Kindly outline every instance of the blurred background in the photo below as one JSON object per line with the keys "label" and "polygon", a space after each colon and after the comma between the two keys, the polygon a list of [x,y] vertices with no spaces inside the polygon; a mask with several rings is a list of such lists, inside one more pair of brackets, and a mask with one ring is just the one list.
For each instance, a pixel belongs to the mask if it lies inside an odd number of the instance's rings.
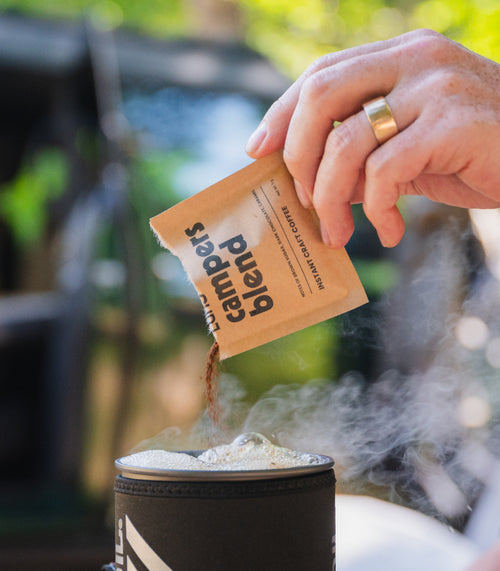
{"label": "blurred background", "polygon": [[[142,0],[0,0],[0,566],[4,569],[96,569],[114,556],[112,492],[115,459],[168,428],[165,439],[204,446],[202,371],[211,341],[205,329],[201,306],[178,261],[158,246],[149,228],[149,218],[249,163],[243,146],[267,108],[313,60],[322,54],[424,27],[433,28],[491,59],[500,59],[500,2],[494,0]],[[421,509],[463,532],[487,491],[500,449],[500,220],[498,211],[472,213],[410,199],[403,206],[409,232],[397,248],[384,252],[359,209],[355,209],[358,227],[347,249],[371,300],[368,306],[225,361],[220,386],[231,429],[250,426],[285,444],[301,444],[335,456],[342,490],[368,493]],[[294,410],[306,417],[313,405],[302,395],[311,382],[327,395],[355,393],[355,400],[333,400],[340,419],[334,443],[290,436],[300,429],[281,416],[274,422],[245,421],[249,413],[285,387],[302,399]],[[428,401],[439,415],[446,403],[445,430],[428,431],[423,420],[404,441],[377,449],[374,418],[384,407],[413,416],[411,403]],[[351,425],[356,419],[364,427],[361,435]],[[368,457],[359,442],[378,452]],[[447,390],[435,392],[442,380]],[[355,445],[347,436],[356,433]]]}

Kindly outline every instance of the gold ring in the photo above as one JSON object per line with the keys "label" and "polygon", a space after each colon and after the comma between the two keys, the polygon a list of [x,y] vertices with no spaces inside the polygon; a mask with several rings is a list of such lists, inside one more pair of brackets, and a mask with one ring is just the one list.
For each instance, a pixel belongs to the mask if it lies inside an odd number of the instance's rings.
{"label": "gold ring", "polygon": [[369,121],[379,145],[382,144],[398,133],[398,128],[390,108],[384,96],[382,96],[363,104],[363,108]]}

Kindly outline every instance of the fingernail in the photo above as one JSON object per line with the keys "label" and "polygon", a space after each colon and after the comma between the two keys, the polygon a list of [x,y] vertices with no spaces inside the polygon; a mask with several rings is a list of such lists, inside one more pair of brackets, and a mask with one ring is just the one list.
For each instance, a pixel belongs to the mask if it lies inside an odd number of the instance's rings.
{"label": "fingernail", "polygon": [[322,222],[320,222],[320,227],[321,237],[324,244],[328,246],[331,246],[331,242],[329,234],[326,228]]}
{"label": "fingernail", "polygon": [[304,188],[301,184],[301,183],[296,180],[294,180],[297,195],[299,199],[299,200],[303,207],[308,209],[312,207],[312,200],[310,195]]}
{"label": "fingernail", "polygon": [[328,231],[324,225],[320,221],[320,227],[322,240],[324,244],[333,249],[341,249],[345,247],[348,241],[350,236],[343,233],[335,233],[332,235]]}
{"label": "fingernail", "polygon": [[251,156],[257,153],[265,138],[267,133],[265,126],[261,123],[258,127],[252,134],[247,141],[245,149],[247,153]]}
{"label": "fingernail", "polygon": [[383,247],[387,248],[391,248],[397,245],[398,241],[395,240],[394,237],[391,237],[390,236],[379,230],[377,231],[379,239]]}

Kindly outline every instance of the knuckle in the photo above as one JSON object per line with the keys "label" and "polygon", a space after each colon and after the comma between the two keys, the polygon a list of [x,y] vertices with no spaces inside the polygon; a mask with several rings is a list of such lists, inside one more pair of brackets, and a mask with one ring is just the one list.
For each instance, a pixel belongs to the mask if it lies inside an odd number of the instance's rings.
{"label": "knuckle", "polygon": [[302,87],[299,98],[304,105],[317,105],[323,98],[329,87],[329,82],[325,76],[324,70],[320,70],[310,75],[305,81]]}
{"label": "knuckle", "polygon": [[421,47],[424,49],[427,47],[431,47],[440,43],[444,36],[433,30],[424,28],[410,31],[398,37],[398,44],[401,51],[414,50]]}
{"label": "knuckle", "polygon": [[310,76],[320,71],[326,67],[330,66],[335,60],[337,54],[333,53],[329,53],[322,56],[317,59],[306,68],[305,75]]}
{"label": "knuckle", "polygon": [[454,43],[444,36],[436,32],[430,30],[426,30],[420,36],[416,37],[415,42],[412,47],[425,57],[430,58],[429,60],[437,63],[449,58],[450,51],[453,51]]}
{"label": "knuckle", "polygon": [[419,28],[419,29],[411,31],[408,35],[413,37],[417,39],[422,38],[442,38],[443,36],[439,33],[434,30],[427,28]]}
{"label": "knuckle", "polygon": [[350,153],[350,150],[356,142],[358,134],[356,134],[349,121],[345,121],[333,129],[328,138],[326,144],[326,149],[329,155],[336,157],[343,156]]}

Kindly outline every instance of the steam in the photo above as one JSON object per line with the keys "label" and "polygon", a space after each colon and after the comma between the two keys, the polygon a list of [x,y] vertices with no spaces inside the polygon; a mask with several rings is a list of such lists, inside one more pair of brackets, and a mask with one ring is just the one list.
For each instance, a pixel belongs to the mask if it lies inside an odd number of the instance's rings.
{"label": "steam", "polygon": [[233,376],[223,375],[220,380],[221,408],[224,412],[219,429],[215,431],[204,414],[187,438],[179,430],[170,428],[154,438],[144,442],[138,449],[157,447],[168,449],[202,448],[221,442],[228,442],[240,433],[258,431],[279,444],[295,450],[329,455],[334,459],[339,491],[372,493],[415,508],[427,514],[456,523],[469,513],[469,506],[483,485],[493,461],[484,444],[486,433],[483,429],[471,429],[464,425],[457,411],[463,396],[471,391],[467,372],[457,375],[457,370],[437,367],[425,373],[403,376],[395,371],[388,371],[370,385],[358,374],[347,374],[337,383],[319,380],[296,386],[276,386],[251,407],[244,403],[244,390]]}
{"label": "steam", "polygon": [[[204,414],[188,436],[171,428],[137,448],[160,447],[168,449],[200,448],[229,441],[242,432],[260,432],[276,443],[300,451],[330,455],[334,459],[339,491],[371,493],[414,508],[461,528],[480,493],[496,469],[500,431],[495,423],[500,406],[500,362],[496,348],[500,347],[500,285],[495,275],[484,268],[468,276],[470,266],[464,258],[464,240],[472,238],[459,227],[456,233],[448,231],[432,233],[417,254],[407,249],[403,266],[410,266],[408,258],[427,256],[417,270],[401,276],[400,287],[378,305],[379,314],[388,317],[380,323],[385,363],[378,368],[385,372],[370,380],[354,371],[337,380],[321,379],[294,386],[275,386],[252,406],[246,404],[244,391],[237,379],[228,375],[220,377],[221,425],[215,430]],[[353,334],[348,319],[345,334]]]}

